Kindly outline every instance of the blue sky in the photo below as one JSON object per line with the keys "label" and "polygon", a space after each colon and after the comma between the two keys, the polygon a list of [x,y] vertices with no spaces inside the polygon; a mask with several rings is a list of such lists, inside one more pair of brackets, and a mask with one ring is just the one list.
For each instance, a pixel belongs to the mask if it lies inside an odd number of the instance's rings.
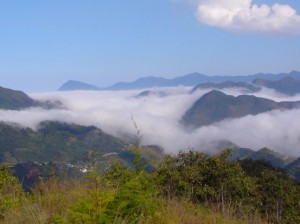
{"label": "blue sky", "polygon": [[[173,77],[194,72],[198,72],[210,75],[243,75],[261,72],[277,73],[300,69],[300,0],[294,0],[241,0],[129,0],[111,0],[107,1],[95,0],[47,0],[43,1],[31,0],[2,0],[0,6],[0,86],[31,92],[49,91],[58,89],[65,81],[72,79],[86,82],[99,86],[108,86],[118,81],[132,81],[140,77],[149,76]],[[281,4],[267,16],[268,7],[263,7],[257,10],[254,3],[261,7],[262,3],[271,7],[275,4]],[[246,9],[250,3],[251,10],[239,10],[248,14],[231,14],[238,9]],[[287,3],[290,7],[280,7]],[[273,22],[281,25],[273,26]]]}

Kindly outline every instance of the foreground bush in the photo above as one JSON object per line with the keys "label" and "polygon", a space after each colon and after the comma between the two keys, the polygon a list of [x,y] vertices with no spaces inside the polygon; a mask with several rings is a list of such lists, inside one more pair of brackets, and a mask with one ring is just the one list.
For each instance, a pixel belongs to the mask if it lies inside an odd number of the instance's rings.
{"label": "foreground bush", "polygon": [[126,224],[133,223],[162,224],[231,223],[300,223],[300,187],[299,183],[277,170],[253,161],[233,162],[229,160],[230,151],[226,150],[220,154],[211,157],[199,152],[181,152],[177,155],[167,155],[153,173],[144,172],[145,164],[136,160],[131,170],[120,163],[114,163],[109,170],[102,175],[98,174],[94,163],[90,173],[84,177],[76,180],[60,179],[54,176],[47,180],[40,182],[31,193],[24,193],[19,182],[9,171],[8,167],[0,167],[0,223],[48,223],[73,223]]}

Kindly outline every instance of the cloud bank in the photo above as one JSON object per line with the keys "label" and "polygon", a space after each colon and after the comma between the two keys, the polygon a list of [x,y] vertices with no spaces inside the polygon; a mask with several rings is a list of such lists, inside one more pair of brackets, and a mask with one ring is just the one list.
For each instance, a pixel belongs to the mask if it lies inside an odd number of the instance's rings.
{"label": "cloud bank", "polygon": [[[49,120],[80,124],[81,125],[94,125],[106,132],[118,137],[131,136],[135,135],[136,131],[131,119],[131,114],[143,134],[142,143],[146,145],[152,144],[161,145],[167,152],[175,153],[179,150],[184,150],[190,148],[207,152],[214,150],[218,141],[225,140],[231,141],[239,146],[251,148],[257,150],[263,147],[267,147],[285,154],[299,157],[300,155],[298,148],[300,144],[300,110],[276,111],[261,114],[254,116],[250,115],[239,119],[227,120],[211,125],[202,127],[190,133],[186,132],[178,122],[189,107],[199,98],[209,90],[200,90],[191,95],[189,94],[190,88],[168,88],[156,90],[165,92],[167,96],[163,97],[159,97],[154,95],[147,97],[142,97],[138,98],[132,97],[143,91],[89,91],[59,92],[39,94],[31,94],[31,97],[40,100],[61,100],[67,109],[46,110],[41,108],[31,108],[21,111],[10,111],[0,110],[0,121],[20,123],[18,124],[36,129],[41,121]],[[256,95],[271,98],[277,101],[290,100],[300,100],[300,95],[297,95],[292,98],[264,88],[261,92],[256,93]],[[242,89],[225,89],[224,92],[236,96],[242,93]]]}
{"label": "cloud bank", "polygon": [[259,5],[253,3],[252,0],[186,0],[195,4],[197,8],[197,17],[200,22],[209,26],[215,27],[238,32],[251,32],[268,33],[285,35],[288,34],[295,34],[300,33],[300,17],[297,13],[296,10],[289,5],[276,3],[271,6],[265,4]]}

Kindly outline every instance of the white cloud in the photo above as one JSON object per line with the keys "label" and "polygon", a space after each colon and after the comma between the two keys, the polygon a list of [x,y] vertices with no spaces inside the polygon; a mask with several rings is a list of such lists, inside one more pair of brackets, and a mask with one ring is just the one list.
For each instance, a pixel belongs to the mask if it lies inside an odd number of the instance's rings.
{"label": "white cloud", "polygon": [[265,4],[261,5],[253,4],[252,0],[186,0],[189,2],[193,2],[197,8],[197,17],[201,23],[211,26],[239,32],[251,32],[270,33],[286,35],[287,34],[295,34],[300,33],[300,17],[296,12],[296,10],[289,5],[285,5],[277,3],[271,6]]}
{"label": "white cloud", "polygon": [[224,121],[213,126],[208,130],[209,127],[204,127],[197,130],[199,136],[205,136],[208,142],[219,139],[223,139],[231,141],[240,146],[255,149],[259,149],[263,147],[268,147],[281,153],[299,157],[299,153],[298,149],[300,141],[300,122],[297,118],[300,114],[300,110],[290,110],[286,111],[274,111],[260,114],[255,116],[249,115],[242,118]]}
{"label": "white cloud", "polygon": [[[187,133],[178,122],[187,109],[199,98],[209,90],[204,91],[200,90],[191,95],[189,94],[190,88],[167,88],[162,90],[171,94],[163,98],[155,96],[136,98],[132,97],[142,91],[89,91],[59,92],[43,94],[30,94],[33,98],[42,100],[51,99],[56,99],[62,101],[67,109],[46,110],[39,108],[32,108],[21,111],[8,111],[0,110],[0,120],[8,122],[15,122],[28,127],[37,128],[39,123],[46,120],[59,121],[84,125],[94,125],[115,136],[120,137],[127,135],[135,135],[135,130],[131,118],[132,115],[143,135],[142,144],[157,144],[162,146],[169,152],[174,152],[192,147],[198,150],[207,151],[214,149],[216,141],[221,140],[228,140],[233,142],[242,147],[248,147],[256,150],[267,146],[274,150],[283,152],[289,155],[299,156],[298,146],[300,145],[300,110],[278,111],[274,111],[253,116],[250,115],[239,119],[227,120],[208,126],[201,127],[191,133]],[[300,100],[300,95],[290,97],[280,94],[268,89],[264,89],[254,95],[265,97],[279,101],[286,100]],[[241,94],[241,89],[227,89],[223,92],[237,96]]]}

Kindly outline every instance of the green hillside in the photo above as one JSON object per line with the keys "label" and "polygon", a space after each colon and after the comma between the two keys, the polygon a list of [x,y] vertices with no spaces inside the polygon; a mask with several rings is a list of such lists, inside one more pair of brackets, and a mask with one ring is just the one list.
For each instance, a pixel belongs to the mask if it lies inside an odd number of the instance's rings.
{"label": "green hillside", "polygon": [[124,147],[125,143],[114,137],[105,133],[101,130],[92,126],[87,127],[78,125],[54,122],[42,122],[37,132],[29,128],[24,128],[19,126],[2,123],[0,125],[0,161],[11,163],[32,161],[41,162],[52,161],[52,160],[77,163],[87,156],[88,150],[96,150],[101,157],[107,153],[120,153]]}

